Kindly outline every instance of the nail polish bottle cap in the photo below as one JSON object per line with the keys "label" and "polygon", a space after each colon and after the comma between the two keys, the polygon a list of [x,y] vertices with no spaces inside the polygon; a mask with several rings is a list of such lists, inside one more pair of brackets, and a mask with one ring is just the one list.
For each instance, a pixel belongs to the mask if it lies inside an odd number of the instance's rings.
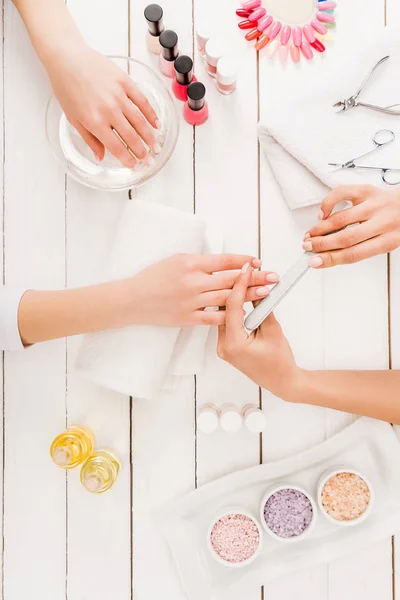
{"label": "nail polish bottle cap", "polygon": [[206,89],[204,85],[200,82],[194,82],[190,83],[187,89],[188,101],[188,105],[191,110],[200,110],[204,107]]}
{"label": "nail polish bottle cap", "polygon": [[160,34],[159,41],[162,51],[162,55],[166,61],[173,61],[177,58],[178,54],[178,36],[174,31],[170,30],[165,30]]}
{"label": "nail polish bottle cap", "polygon": [[201,24],[196,30],[197,39],[199,43],[203,47],[204,47],[213,34],[213,30],[206,22],[205,24]]}
{"label": "nail polish bottle cap", "polygon": [[159,36],[163,32],[164,28],[162,18],[163,20],[163,11],[162,7],[156,4],[150,4],[145,8],[144,13],[145,18],[148,24],[148,30],[151,35],[155,36]]}
{"label": "nail polish bottle cap", "polygon": [[175,61],[174,65],[176,73],[176,79],[179,84],[184,85],[189,85],[192,80],[193,72],[193,62],[190,57],[185,55],[180,55]]}
{"label": "nail polish bottle cap", "polygon": [[217,78],[220,83],[224,85],[230,85],[236,82],[237,78],[237,66],[234,60],[231,58],[223,56],[218,62],[217,67]]}
{"label": "nail polish bottle cap", "polygon": [[205,47],[206,60],[209,65],[216,67],[219,60],[222,56],[226,50],[226,46],[224,40],[220,38],[214,37],[208,40]]}

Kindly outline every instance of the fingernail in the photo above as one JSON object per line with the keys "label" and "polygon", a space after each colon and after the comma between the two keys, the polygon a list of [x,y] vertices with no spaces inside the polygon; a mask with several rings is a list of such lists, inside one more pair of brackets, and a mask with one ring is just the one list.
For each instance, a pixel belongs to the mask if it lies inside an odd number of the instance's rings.
{"label": "fingernail", "polygon": [[318,220],[323,220],[324,218],[324,213],[321,209],[318,214]]}
{"label": "fingernail", "polygon": [[310,238],[311,236],[309,232],[306,232],[306,233],[303,239],[304,241]]}
{"label": "fingernail", "polygon": [[153,146],[153,150],[155,154],[159,154],[161,151],[161,146],[160,144],[156,142]]}
{"label": "fingernail", "polygon": [[244,264],[241,270],[242,275],[243,274],[247,272],[250,266],[250,263],[248,262]]}
{"label": "fingernail", "polygon": [[94,157],[96,161],[101,162],[101,159],[99,155],[95,152],[93,152]]}
{"label": "fingernail", "polygon": [[310,241],[306,241],[302,244],[302,248],[306,251],[312,251],[312,242]]}
{"label": "fingernail", "polygon": [[155,122],[155,125],[157,129],[160,129],[161,128],[161,124],[159,119],[158,118]]}
{"label": "fingernail", "polygon": [[279,280],[279,275],[276,273],[268,273],[266,276],[266,281],[267,281],[271,283],[277,283]]}
{"label": "fingernail", "polygon": [[261,266],[262,262],[260,259],[256,258],[255,257],[252,261],[252,265],[257,268]]}
{"label": "fingernail", "polygon": [[269,294],[269,290],[270,291],[268,287],[261,287],[256,290],[256,295],[259,296],[266,296]]}
{"label": "fingernail", "polygon": [[153,166],[155,163],[155,159],[150,155],[148,155],[145,159],[145,163],[149,166]]}
{"label": "fingernail", "polygon": [[323,259],[319,256],[315,256],[311,258],[308,264],[310,268],[311,267],[313,268],[320,267],[323,263]]}

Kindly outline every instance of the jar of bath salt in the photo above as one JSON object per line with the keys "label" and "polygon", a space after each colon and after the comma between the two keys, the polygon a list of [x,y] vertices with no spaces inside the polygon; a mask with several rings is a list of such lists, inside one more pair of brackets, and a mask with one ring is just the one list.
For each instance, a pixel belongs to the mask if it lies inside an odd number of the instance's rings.
{"label": "jar of bath salt", "polygon": [[321,511],[328,520],[340,526],[348,526],[358,524],[364,521],[369,515],[372,509],[373,501],[373,490],[371,484],[364,475],[351,468],[341,467],[327,471],[320,479],[318,486],[317,493],[318,503]]}
{"label": "jar of bath salt", "polygon": [[310,494],[302,488],[294,485],[289,484],[287,485],[280,485],[267,491],[263,498],[260,509],[260,516],[263,527],[268,534],[275,539],[281,542],[291,543],[304,539],[312,530],[315,523],[317,512],[316,504]]}
{"label": "jar of bath salt", "polygon": [[262,549],[263,541],[263,536],[260,524],[248,511],[240,507],[230,507],[221,511],[213,520],[207,534],[207,546],[212,557],[223,566],[236,568],[246,566],[253,562],[259,555]]}

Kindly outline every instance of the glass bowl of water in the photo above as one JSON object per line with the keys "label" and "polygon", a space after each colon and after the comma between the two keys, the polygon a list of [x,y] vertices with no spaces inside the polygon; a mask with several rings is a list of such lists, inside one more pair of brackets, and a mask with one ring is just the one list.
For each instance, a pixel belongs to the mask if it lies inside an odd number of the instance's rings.
{"label": "glass bowl of water", "polygon": [[161,150],[157,153],[151,152],[151,165],[142,160],[132,169],[124,167],[111,153],[106,150],[104,159],[100,162],[75,129],[68,121],[56,98],[52,96],[48,102],[46,114],[46,133],[53,154],[66,173],[79,182],[91,188],[110,191],[119,191],[134,188],[146,182],[160,171],[168,161],[174,150],[177,141],[179,129],[179,119],[175,104],[166,84],[158,74],[144,64],[129,57],[111,56],[111,60],[126,72],[147,98],[157,114],[160,125],[159,129],[154,129],[154,133]]}

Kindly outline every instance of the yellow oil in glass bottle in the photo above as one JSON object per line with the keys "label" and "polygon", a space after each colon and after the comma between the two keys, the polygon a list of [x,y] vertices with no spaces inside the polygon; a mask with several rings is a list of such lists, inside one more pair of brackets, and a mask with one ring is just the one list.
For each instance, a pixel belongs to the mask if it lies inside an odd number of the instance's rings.
{"label": "yellow oil in glass bottle", "polygon": [[110,489],[114,484],[118,476],[121,466],[120,460],[118,456],[114,451],[107,449],[95,451],[82,466],[80,476],[82,485],[89,491],[93,493],[102,493]]}
{"label": "yellow oil in glass bottle", "polygon": [[95,438],[91,430],[83,426],[75,425],[69,428],[54,439],[51,445],[50,450],[51,457],[54,463],[58,466],[65,469],[70,469],[75,467],[84,463],[93,452],[95,443]]}

